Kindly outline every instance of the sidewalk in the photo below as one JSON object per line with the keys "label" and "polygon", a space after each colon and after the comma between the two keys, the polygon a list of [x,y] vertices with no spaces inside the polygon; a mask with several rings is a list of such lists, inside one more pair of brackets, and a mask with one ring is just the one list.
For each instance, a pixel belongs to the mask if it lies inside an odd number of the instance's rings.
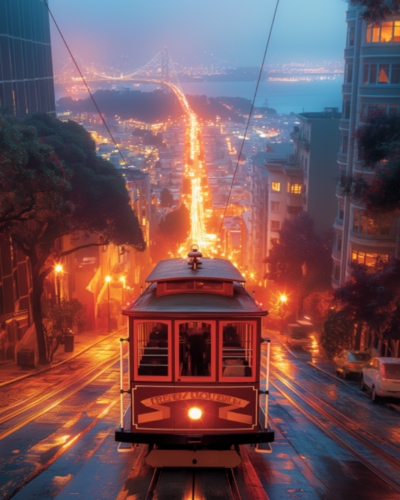
{"label": "sidewalk", "polygon": [[16,379],[20,379],[27,378],[55,367],[87,350],[92,346],[116,334],[120,330],[122,334],[126,330],[126,325],[110,333],[105,330],[98,330],[83,332],[74,336],[74,351],[70,353],[64,353],[64,345],[60,345],[53,358],[53,362],[47,366],[41,365],[36,368],[25,368],[17,366],[16,361],[7,362],[0,365],[0,387],[6,385]]}

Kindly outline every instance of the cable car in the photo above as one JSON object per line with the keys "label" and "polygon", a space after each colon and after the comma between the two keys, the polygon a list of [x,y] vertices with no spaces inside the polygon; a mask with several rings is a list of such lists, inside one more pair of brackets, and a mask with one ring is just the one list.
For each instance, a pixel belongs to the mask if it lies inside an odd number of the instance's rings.
{"label": "cable car", "polygon": [[[262,352],[261,319],[269,313],[260,307],[244,287],[245,279],[231,262],[223,259],[203,258],[199,250],[188,253],[188,259],[173,259],[160,261],[146,280],[148,287],[124,314],[128,317],[128,339],[121,339],[121,423],[115,434],[116,441],[123,443],[144,443],[149,445],[145,462],[154,467],[235,467],[241,463],[239,444],[254,444],[259,452],[270,452],[275,433],[268,426],[269,340],[265,340],[267,349]],[[128,373],[129,386],[126,391],[123,386],[123,363],[122,344],[129,341]],[[267,371],[265,388],[260,387],[261,356],[266,356]],[[131,401],[128,410],[124,412],[124,393],[129,393]]]}

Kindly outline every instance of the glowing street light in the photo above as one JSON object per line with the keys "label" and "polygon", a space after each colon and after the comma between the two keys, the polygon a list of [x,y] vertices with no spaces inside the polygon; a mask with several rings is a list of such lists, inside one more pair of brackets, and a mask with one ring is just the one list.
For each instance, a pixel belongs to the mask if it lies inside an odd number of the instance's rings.
{"label": "glowing street light", "polygon": [[58,305],[60,305],[60,291],[61,293],[60,286],[60,273],[62,273],[63,269],[61,264],[57,264],[55,267],[55,271],[56,289],[56,300]]}
{"label": "glowing street light", "polygon": [[111,326],[110,307],[110,287],[111,277],[106,275],[105,280],[108,285],[108,332],[111,332]]}
{"label": "glowing street light", "polygon": [[281,295],[279,300],[280,300],[281,303],[286,303],[287,301],[287,296],[283,295]]}

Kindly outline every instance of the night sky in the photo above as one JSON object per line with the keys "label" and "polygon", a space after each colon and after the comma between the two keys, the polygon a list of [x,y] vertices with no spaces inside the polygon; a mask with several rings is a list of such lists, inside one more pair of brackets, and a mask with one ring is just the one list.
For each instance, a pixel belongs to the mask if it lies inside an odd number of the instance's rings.
{"label": "night sky", "polygon": [[[141,67],[166,45],[173,60],[180,64],[191,66],[223,63],[229,66],[252,66],[260,64],[265,46],[276,0],[200,0],[67,0],[50,0],[50,7],[74,54],[87,62],[99,62],[123,69]],[[342,61],[346,30],[345,13],[348,4],[343,0],[280,0],[279,7],[267,60],[271,63]],[[53,58],[56,70],[68,61],[67,54],[52,23]]]}

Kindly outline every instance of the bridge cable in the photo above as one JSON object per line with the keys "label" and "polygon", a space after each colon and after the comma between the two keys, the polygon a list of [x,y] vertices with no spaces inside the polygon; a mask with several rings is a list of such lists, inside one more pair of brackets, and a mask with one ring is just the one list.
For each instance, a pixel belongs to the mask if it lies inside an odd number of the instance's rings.
{"label": "bridge cable", "polygon": [[246,126],[245,131],[238,156],[235,170],[234,174],[230,188],[224,212],[216,242],[217,243],[221,234],[224,220],[228,207],[230,198],[238,168],[243,149],[247,135],[248,130],[253,111],[254,110],[255,102],[265,63],[265,61],[268,50],[273,29],[278,8],[280,1],[281,0],[277,0],[275,9],[270,28],[269,34],[266,45],[259,74],[255,91],[251,106],[249,115]]}
{"label": "bridge cable", "polygon": [[[43,0],[49,13],[60,36],[84,84],[99,115],[114,145],[123,161],[124,165],[128,165],[116,141],[103,116],[91,91],[77,63],[76,59],[73,55],[68,44],[65,39],[50,9],[48,4],[48,0]],[[154,221],[159,232],[164,240],[167,240],[163,234],[152,212],[151,205],[149,206],[149,212]],[[136,187],[140,194],[140,190],[133,175],[133,180]]]}

